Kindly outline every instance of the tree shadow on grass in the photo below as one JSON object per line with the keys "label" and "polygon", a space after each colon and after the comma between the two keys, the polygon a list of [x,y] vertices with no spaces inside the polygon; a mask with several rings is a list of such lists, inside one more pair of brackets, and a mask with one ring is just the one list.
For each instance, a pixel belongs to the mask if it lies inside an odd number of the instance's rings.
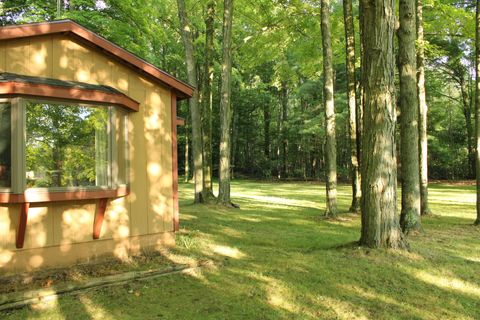
{"label": "tree shadow on grass", "polygon": [[[346,319],[364,318],[381,319],[387,318],[400,319],[480,318],[480,308],[477,290],[480,286],[477,276],[480,271],[479,264],[464,262],[476,258],[475,250],[480,244],[466,225],[469,219],[440,216],[423,219],[426,233],[409,237],[413,252],[377,250],[370,250],[346,245],[359,239],[360,217],[348,214],[347,219],[338,221],[318,220],[318,208],[278,205],[274,206],[261,201],[256,202],[247,197],[241,202],[242,210],[233,210],[204,206],[186,206],[187,200],[181,201],[181,208],[187,219],[183,219],[181,232],[177,235],[177,247],[165,255],[174,264],[181,258],[197,260],[206,259],[214,261],[214,268],[192,273],[132,282],[125,286],[106,288],[86,293],[78,299],[67,297],[61,299],[58,314],[73,315],[82,309],[94,319],[103,313],[106,319]],[[44,318],[45,313],[27,313],[23,317]],[[346,207],[350,204],[345,202],[340,205]]]}

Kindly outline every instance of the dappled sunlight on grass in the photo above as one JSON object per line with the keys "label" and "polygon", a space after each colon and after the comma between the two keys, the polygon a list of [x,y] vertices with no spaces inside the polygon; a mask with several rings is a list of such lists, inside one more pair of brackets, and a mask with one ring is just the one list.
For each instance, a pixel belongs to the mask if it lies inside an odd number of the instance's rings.
{"label": "dappled sunlight on grass", "polygon": [[421,317],[426,310],[421,310],[417,308],[413,307],[406,303],[402,300],[395,299],[383,294],[379,293],[374,290],[370,289],[362,288],[358,286],[343,286],[344,290],[358,296],[366,301],[377,301],[381,303],[384,307],[382,308],[387,308],[390,306],[394,306],[402,309],[407,313],[413,318],[413,316],[417,317]]}
{"label": "dappled sunlight on grass", "polygon": [[83,295],[82,295],[80,296],[79,297],[79,301],[84,305],[85,309],[90,316],[90,319],[95,320],[105,320],[114,319],[109,313],[108,311],[104,309],[87,296]]}
{"label": "dappled sunlight on grass", "polygon": [[[475,214],[475,194],[472,186],[447,186],[436,184],[430,188],[432,216],[423,218],[424,233],[411,234],[408,239],[412,251],[372,250],[358,247],[355,243],[360,238],[360,215],[342,214],[336,219],[323,218],[325,189],[321,183],[273,183],[235,180],[232,184],[232,201],[240,205],[241,209],[229,209],[213,205],[192,205],[193,184],[180,184],[181,228],[176,237],[176,247],[163,254],[170,263],[193,265],[208,261],[210,266],[189,272],[85,294],[84,299],[62,298],[58,306],[44,312],[25,309],[8,315],[4,319],[24,319],[33,314],[37,318],[51,319],[78,318],[90,319],[95,312],[119,319],[171,319],[480,319],[480,229],[472,226]],[[347,212],[350,204],[350,186],[340,184],[338,202],[340,212]]]}
{"label": "dappled sunlight on grass", "polygon": [[217,245],[213,245],[212,247],[212,251],[216,254],[218,254],[227,257],[238,259],[244,258],[246,255],[236,248],[229,247],[227,246]]}
{"label": "dappled sunlight on grass", "polygon": [[464,294],[472,295],[477,298],[480,298],[480,287],[471,283],[464,281],[460,279],[444,275],[436,275],[430,272],[423,270],[406,270],[406,272],[413,274],[416,278],[429,284],[434,285],[440,288],[458,291]]}
{"label": "dappled sunlight on grass", "polygon": [[244,193],[233,193],[231,197],[240,198],[251,199],[257,202],[263,202],[269,204],[274,204],[286,206],[301,207],[305,207],[319,209],[323,207],[318,202],[295,199],[289,199],[284,197],[266,196],[262,196],[249,194],[245,195]]}
{"label": "dappled sunlight on grass", "polygon": [[317,303],[321,304],[331,311],[331,313],[335,314],[335,319],[342,319],[347,320],[354,319],[363,320],[370,319],[366,315],[360,314],[358,310],[353,310],[356,309],[353,305],[344,301],[337,299],[324,295],[317,295],[314,300]]}

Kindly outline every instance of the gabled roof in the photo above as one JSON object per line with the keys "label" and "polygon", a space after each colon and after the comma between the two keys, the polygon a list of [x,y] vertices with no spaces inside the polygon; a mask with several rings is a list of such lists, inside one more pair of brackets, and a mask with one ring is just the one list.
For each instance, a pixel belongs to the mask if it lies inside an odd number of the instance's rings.
{"label": "gabled roof", "polygon": [[68,34],[76,37],[99,49],[106,54],[112,56],[124,64],[137,71],[175,90],[179,99],[186,99],[191,97],[195,88],[181,81],[174,77],[117,45],[111,42],[71,20],[60,20],[56,21],[0,27],[0,40],[14,39],[44,35],[55,34]]}

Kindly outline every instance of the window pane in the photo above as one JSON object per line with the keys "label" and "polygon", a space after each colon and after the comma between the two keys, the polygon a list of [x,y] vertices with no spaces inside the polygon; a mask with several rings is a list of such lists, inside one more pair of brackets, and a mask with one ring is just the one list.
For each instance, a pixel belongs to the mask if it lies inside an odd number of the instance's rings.
{"label": "window pane", "polygon": [[9,103],[0,103],[0,188],[11,188],[11,107]]}
{"label": "window pane", "polygon": [[127,141],[127,130],[126,126],[127,122],[127,117],[126,113],[122,112],[123,111],[118,110],[117,115],[116,127],[117,139],[117,154],[118,176],[118,184],[127,184],[127,154],[128,150]]}
{"label": "window pane", "polygon": [[27,134],[26,145],[27,187],[68,187],[91,186],[108,186],[108,156],[109,152],[108,133],[108,108],[57,104],[37,103],[28,103],[26,110],[26,122]]}

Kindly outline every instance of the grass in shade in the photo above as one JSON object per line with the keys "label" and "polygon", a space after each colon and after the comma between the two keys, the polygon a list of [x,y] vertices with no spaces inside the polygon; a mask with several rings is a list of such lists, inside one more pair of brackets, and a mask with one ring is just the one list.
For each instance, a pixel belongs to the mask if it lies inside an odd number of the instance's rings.
{"label": "grass in shade", "polygon": [[210,260],[214,266],[194,272],[135,282],[125,285],[89,291],[76,296],[66,296],[57,301],[0,314],[0,319],[253,319],[480,319],[480,228],[472,226],[475,216],[475,191],[474,186],[435,184],[430,187],[430,204],[433,215],[423,219],[424,233],[408,236],[411,252],[363,249],[353,245],[360,237],[360,216],[347,213],[350,202],[350,187],[339,186],[339,209],[342,213],[336,221],[323,219],[325,192],[324,185],[309,183],[272,183],[248,181],[234,181],[232,187],[232,198],[242,209],[229,209],[191,204],[192,185],[184,184],[180,185],[181,230],[177,235],[177,247],[164,254],[168,262],[181,263]]}

